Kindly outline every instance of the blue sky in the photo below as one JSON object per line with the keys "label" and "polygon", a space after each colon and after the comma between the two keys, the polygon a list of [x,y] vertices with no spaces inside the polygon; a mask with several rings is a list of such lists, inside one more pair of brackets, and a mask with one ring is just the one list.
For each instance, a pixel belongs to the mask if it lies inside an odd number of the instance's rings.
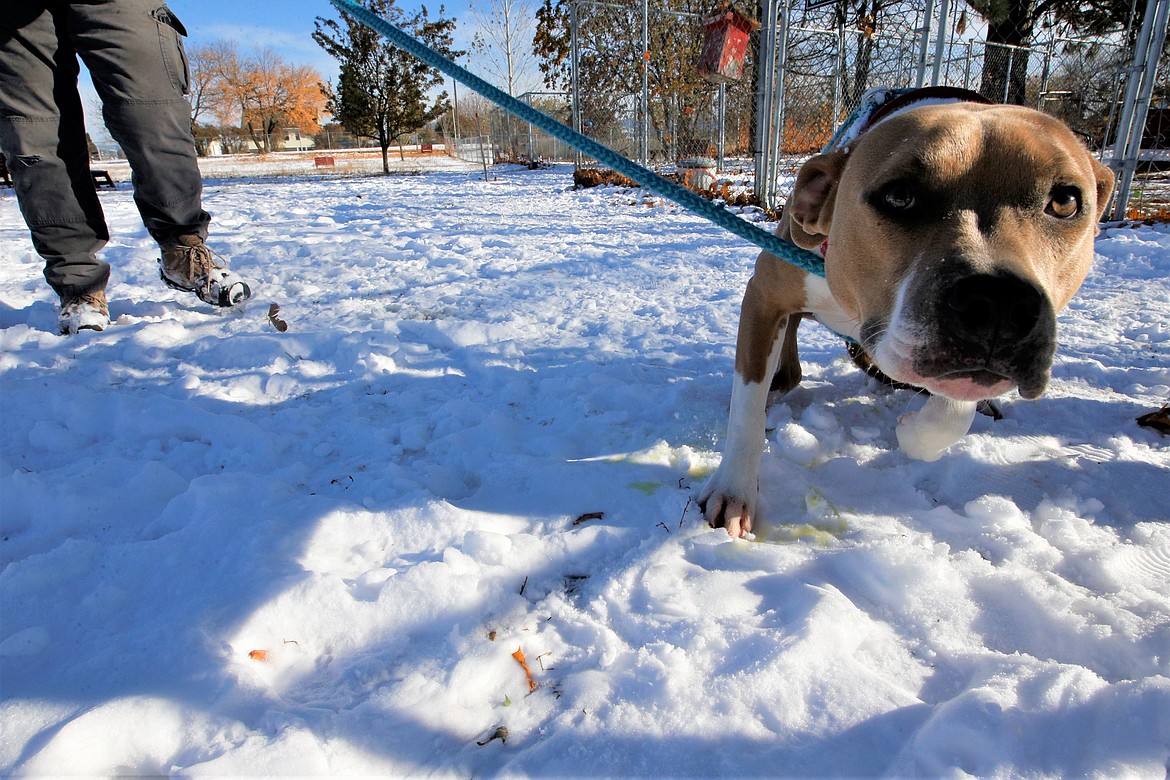
{"label": "blue sky", "polygon": [[[336,74],[336,63],[311,40],[315,17],[339,18],[335,8],[328,0],[283,0],[279,2],[242,2],[238,0],[169,0],[168,4],[183,22],[188,31],[190,44],[197,45],[216,40],[235,40],[244,51],[253,48],[271,48],[290,63],[314,66],[327,79]],[[471,17],[464,0],[444,3],[447,17],[454,16],[459,20],[463,33],[469,36]],[[417,0],[399,0],[398,7],[414,12],[421,4]],[[440,2],[427,2],[427,7],[432,16],[437,14]]]}
{"label": "blue sky", "polygon": [[[243,52],[269,47],[291,64],[312,66],[326,79],[336,78],[337,63],[311,39],[316,17],[339,18],[335,8],[328,0],[294,0],[247,2],[240,0],[168,0],[168,5],[182,21],[189,34],[187,44],[193,46],[220,40],[235,41]],[[442,4],[447,17],[455,17],[460,24],[456,32],[456,46],[466,50],[474,22],[466,0],[453,0],[453,2],[425,2],[426,6],[433,18]],[[88,74],[83,71],[80,83],[90,132],[100,144],[109,140],[99,113],[97,96],[89,82]],[[415,0],[398,0],[397,7],[414,12],[423,4]]]}
{"label": "blue sky", "polygon": [[283,0],[279,2],[244,3],[239,0],[170,0],[168,4],[188,29],[190,45],[204,44],[216,40],[234,40],[245,50],[253,48],[271,48],[291,63],[311,65],[328,78],[334,75],[333,61],[311,39],[315,17],[339,18],[334,8],[327,0]]}

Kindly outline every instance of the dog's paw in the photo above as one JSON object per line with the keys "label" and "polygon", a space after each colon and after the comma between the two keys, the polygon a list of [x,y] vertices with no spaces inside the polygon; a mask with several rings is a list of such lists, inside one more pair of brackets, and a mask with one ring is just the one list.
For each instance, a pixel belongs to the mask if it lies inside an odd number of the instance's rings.
{"label": "dog's paw", "polygon": [[945,450],[965,436],[973,421],[977,404],[973,402],[957,401],[933,394],[920,411],[900,416],[896,432],[900,449],[909,457],[927,462],[939,459]]}
{"label": "dog's paw", "polygon": [[724,527],[731,537],[740,538],[748,535],[751,531],[756,502],[754,492],[751,499],[738,496],[734,490],[720,484],[718,471],[703,489],[698,504],[709,524],[714,528]]}

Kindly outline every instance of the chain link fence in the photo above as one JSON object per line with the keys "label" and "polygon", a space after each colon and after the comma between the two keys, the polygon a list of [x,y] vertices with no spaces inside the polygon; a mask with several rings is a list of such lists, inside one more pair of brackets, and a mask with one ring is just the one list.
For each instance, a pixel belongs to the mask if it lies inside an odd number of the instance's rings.
{"label": "chain link fence", "polygon": [[575,4],[573,32],[574,122],[579,131],[644,164],[671,164],[682,158],[709,157],[721,161],[739,157],[741,163],[751,159],[753,118],[757,110],[758,37],[749,30],[730,30],[746,40],[737,67],[719,69],[721,52],[705,52],[707,24],[729,26],[718,14],[711,14],[710,4],[683,0],[665,9],[581,0]]}
{"label": "chain link fence", "polygon": [[494,150],[496,144],[493,137],[485,135],[466,138],[448,140],[446,145],[452,156],[465,161],[485,166],[494,165],[496,161]]}
{"label": "chain link fence", "polygon": [[[859,5],[811,0],[762,0],[750,9],[695,0],[670,0],[667,7],[650,7],[647,1],[577,0],[572,6],[572,118],[575,128],[630,158],[666,171],[685,158],[710,158],[721,173],[754,175],[756,201],[769,208],[782,204],[802,162],[820,150],[870,86],[909,87],[942,84],[967,88],[994,100],[1031,106],[1062,118],[1095,150],[1107,154],[1120,115],[1126,74],[1135,72],[1134,49],[1144,3],[1138,0],[1131,15],[1103,34],[1078,37],[1070,25],[1048,16],[1032,19],[1032,29],[1015,35],[1025,44],[991,42],[991,27],[966,5],[939,0],[869,1]],[[1160,121],[1170,107],[1170,82],[1159,42],[1154,55],[1151,121]],[[1141,179],[1140,193],[1156,211],[1166,187],[1156,175]],[[736,14],[740,28],[729,32],[728,14]],[[994,38],[1009,38],[998,28]]]}
{"label": "chain link fence", "polygon": [[[571,160],[573,156],[573,149],[563,142],[513,116],[502,109],[496,108],[491,111],[491,134],[501,161],[526,164],[536,167],[555,161]],[[568,124],[572,122],[571,102],[569,92],[528,92],[517,97],[520,101]]]}

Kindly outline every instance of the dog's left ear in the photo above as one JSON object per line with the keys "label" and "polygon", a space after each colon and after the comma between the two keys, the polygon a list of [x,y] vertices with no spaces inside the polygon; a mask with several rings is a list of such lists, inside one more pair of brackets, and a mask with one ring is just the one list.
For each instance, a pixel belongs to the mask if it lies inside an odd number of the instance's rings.
{"label": "dog's left ear", "polygon": [[838,150],[830,153],[818,155],[808,160],[800,169],[793,192],[788,201],[784,216],[788,223],[790,241],[805,249],[813,249],[821,245],[829,236],[838,184],[848,156],[846,151]]}
{"label": "dog's left ear", "polygon": [[1097,198],[1097,213],[1098,223],[1103,218],[1115,185],[1115,175],[1113,171],[1103,164],[1090,153],[1089,156],[1096,180]]}

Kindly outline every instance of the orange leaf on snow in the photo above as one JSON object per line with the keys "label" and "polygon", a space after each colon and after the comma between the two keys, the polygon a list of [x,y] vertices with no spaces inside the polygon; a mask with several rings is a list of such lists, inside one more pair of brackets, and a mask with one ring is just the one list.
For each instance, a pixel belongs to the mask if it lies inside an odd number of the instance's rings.
{"label": "orange leaf on snow", "polygon": [[537,686],[527,662],[524,654],[522,648],[518,648],[511,656],[519,663],[523,670],[527,679],[530,689],[530,693],[535,691]]}

